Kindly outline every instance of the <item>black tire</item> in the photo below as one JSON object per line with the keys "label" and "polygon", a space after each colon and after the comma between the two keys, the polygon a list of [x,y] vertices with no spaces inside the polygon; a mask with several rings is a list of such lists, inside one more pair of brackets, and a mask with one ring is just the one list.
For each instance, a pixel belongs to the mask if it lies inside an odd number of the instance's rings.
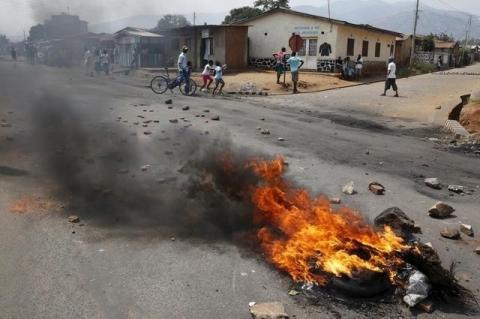
{"label": "black tire", "polygon": [[168,79],[163,76],[157,76],[152,79],[151,84],[150,86],[153,92],[157,94],[162,94],[166,92],[168,88]]}
{"label": "black tire", "polygon": [[184,82],[182,82],[179,87],[180,92],[184,95],[187,96],[191,96],[195,95],[197,89],[197,85],[195,81],[191,79],[190,80],[190,89],[188,94],[187,95],[185,91],[186,83]]}

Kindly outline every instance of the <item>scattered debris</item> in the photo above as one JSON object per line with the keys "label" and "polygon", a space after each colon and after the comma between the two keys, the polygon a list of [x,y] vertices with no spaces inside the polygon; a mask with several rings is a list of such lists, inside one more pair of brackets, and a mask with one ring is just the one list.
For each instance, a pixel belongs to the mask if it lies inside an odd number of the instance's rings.
{"label": "scattered debris", "polygon": [[78,216],[74,215],[68,217],[68,221],[71,223],[78,223],[80,222],[80,218]]}
{"label": "scattered debris", "polygon": [[187,105],[186,105],[182,107],[183,112],[184,111],[187,111],[191,108]]}
{"label": "scattered debris", "polygon": [[475,250],[476,253],[480,255],[480,246],[478,246]]}
{"label": "scattered debris", "polygon": [[125,169],[119,169],[118,172],[120,174],[128,174],[129,173],[129,169],[123,168]]}
{"label": "scattered debris", "polygon": [[437,218],[445,218],[450,217],[455,210],[454,208],[447,204],[442,202],[437,202],[434,206],[430,208],[428,212],[430,217]]}
{"label": "scattered debris", "polygon": [[171,236],[170,239],[172,241],[176,241],[176,237],[175,236]]}
{"label": "scattered debris", "polygon": [[357,193],[357,192],[354,187],[354,183],[355,182],[351,181],[344,186],[342,190],[343,193],[349,195],[353,195]]}
{"label": "scattered debris", "polygon": [[449,185],[448,188],[448,190],[455,193],[460,194],[464,192],[464,187],[460,185]]}
{"label": "scattered debris", "polygon": [[288,319],[289,317],[285,310],[284,305],[279,302],[271,302],[267,303],[249,303],[250,309],[251,314],[253,319]]}
{"label": "scattered debris", "polygon": [[172,123],[178,123],[178,119],[170,119],[169,122]]}
{"label": "scattered debris", "polygon": [[433,303],[428,301],[424,301],[417,304],[417,308],[418,308],[423,311],[427,313],[433,313],[434,309]]}
{"label": "scattered debris", "polygon": [[341,199],[339,198],[330,198],[330,203],[333,204],[339,204],[341,203]]}
{"label": "scattered debris", "polygon": [[291,296],[295,296],[300,294],[302,293],[294,289],[291,290],[287,293]]}
{"label": "scattered debris", "polygon": [[457,229],[449,227],[445,228],[440,232],[440,233],[442,237],[449,239],[455,240],[460,239],[460,233]]}
{"label": "scattered debris", "polygon": [[277,137],[279,138],[277,140],[282,142],[286,140],[285,139],[281,137]]}
{"label": "scattered debris", "polygon": [[436,108],[437,110],[441,110],[442,108],[441,104],[440,106],[437,106]]}
{"label": "scattered debris", "polygon": [[438,190],[442,189],[442,185],[438,179],[439,178],[426,178],[424,181],[425,184],[430,187]]}
{"label": "scattered debris", "polygon": [[409,278],[408,286],[406,291],[406,295],[404,296],[403,300],[409,307],[413,307],[428,298],[429,293],[431,288],[428,282],[427,276],[418,270],[413,272]]}
{"label": "scattered debris", "polygon": [[268,129],[261,129],[261,134],[264,135],[270,135],[270,130]]}
{"label": "scattered debris", "polygon": [[146,171],[152,166],[148,164],[147,165],[143,165],[141,168],[141,171]]}
{"label": "scattered debris", "polygon": [[466,235],[470,237],[474,237],[474,233],[472,225],[462,224],[460,226],[460,231]]}
{"label": "scattered debris", "polygon": [[173,100],[171,99],[167,99],[166,101],[165,99],[165,104],[169,105],[173,103]]}
{"label": "scattered debris", "polygon": [[369,190],[373,193],[377,195],[384,195],[385,191],[385,187],[379,183],[377,182],[373,182],[369,184]]}
{"label": "scattered debris", "polygon": [[391,227],[394,232],[398,235],[402,235],[406,237],[413,233],[421,233],[421,229],[416,225],[414,221],[407,216],[400,208],[396,207],[391,207],[384,211],[374,219],[374,225],[378,228],[383,228],[387,226]]}
{"label": "scattered debris", "polygon": [[215,115],[211,117],[211,120],[215,121],[219,121],[220,120],[220,116],[219,115]]}
{"label": "scattered debris", "polygon": [[208,109],[203,110],[204,113],[208,113],[211,111]]}
{"label": "scattered debris", "polygon": [[146,131],[145,130],[144,135],[150,135],[153,133],[150,131]]}
{"label": "scattered debris", "polygon": [[173,106],[168,106],[168,109],[173,109]]}

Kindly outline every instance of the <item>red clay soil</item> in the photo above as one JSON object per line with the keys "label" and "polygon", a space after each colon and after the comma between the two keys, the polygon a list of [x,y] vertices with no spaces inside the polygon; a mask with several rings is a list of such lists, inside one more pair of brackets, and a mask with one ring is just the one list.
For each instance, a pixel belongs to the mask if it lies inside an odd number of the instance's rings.
{"label": "red clay soil", "polygon": [[465,128],[469,133],[474,134],[480,136],[480,102],[475,102],[477,103],[472,103],[464,107],[460,116],[460,122]]}

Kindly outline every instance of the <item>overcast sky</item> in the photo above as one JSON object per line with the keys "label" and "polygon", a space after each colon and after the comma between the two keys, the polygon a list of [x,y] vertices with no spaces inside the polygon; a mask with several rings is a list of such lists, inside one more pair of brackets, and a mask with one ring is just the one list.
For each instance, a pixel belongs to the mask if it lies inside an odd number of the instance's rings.
{"label": "overcast sky", "polygon": [[[42,22],[44,18],[52,13],[66,12],[68,6],[71,13],[79,14],[81,18],[93,23],[109,21],[133,15],[148,14],[181,13],[189,16],[193,11],[202,12],[223,12],[235,7],[252,4],[253,0],[176,0],[172,1],[166,0],[0,0],[0,34],[6,34],[10,36],[22,36],[24,30],[28,31],[30,26],[38,22]],[[436,8],[448,9],[452,10],[454,8],[475,14],[480,15],[480,0],[421,0],[421,2]],[[291,0],[291,6],[306,5],[322,6],[326,4],[327,0]],[[402,1],[414,1],[412,0],[384,0],[389,2]]]}

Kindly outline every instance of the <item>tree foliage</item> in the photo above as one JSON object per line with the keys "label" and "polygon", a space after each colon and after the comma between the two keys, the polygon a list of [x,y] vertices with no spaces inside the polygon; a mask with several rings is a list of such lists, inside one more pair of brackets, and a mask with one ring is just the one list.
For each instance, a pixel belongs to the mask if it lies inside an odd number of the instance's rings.
{"label": "tree foliage", "polygon": [[229,14],[224,19],[223,24],[231,24],[236,22],[254,17],[261,14],[262,12],[263,11],[258,8],[251,7],[247,6],[244,6],[244,7],[232,9]]}
{"label": "tree foliage", "polygon": [[158,22],[156,28],[159,30],[166,30],[174,28],[184,27],[190,25],[190,23],[186,18],[185,16],[181,15],[177,15],[167,14],[162,17]]}
{"label": "tree foliage", "polygon": [[257,0],[253,3],[255,8],[260,8],[263,12],[282,7],[285,8],[290,8],[289,5],[289,0]]}

